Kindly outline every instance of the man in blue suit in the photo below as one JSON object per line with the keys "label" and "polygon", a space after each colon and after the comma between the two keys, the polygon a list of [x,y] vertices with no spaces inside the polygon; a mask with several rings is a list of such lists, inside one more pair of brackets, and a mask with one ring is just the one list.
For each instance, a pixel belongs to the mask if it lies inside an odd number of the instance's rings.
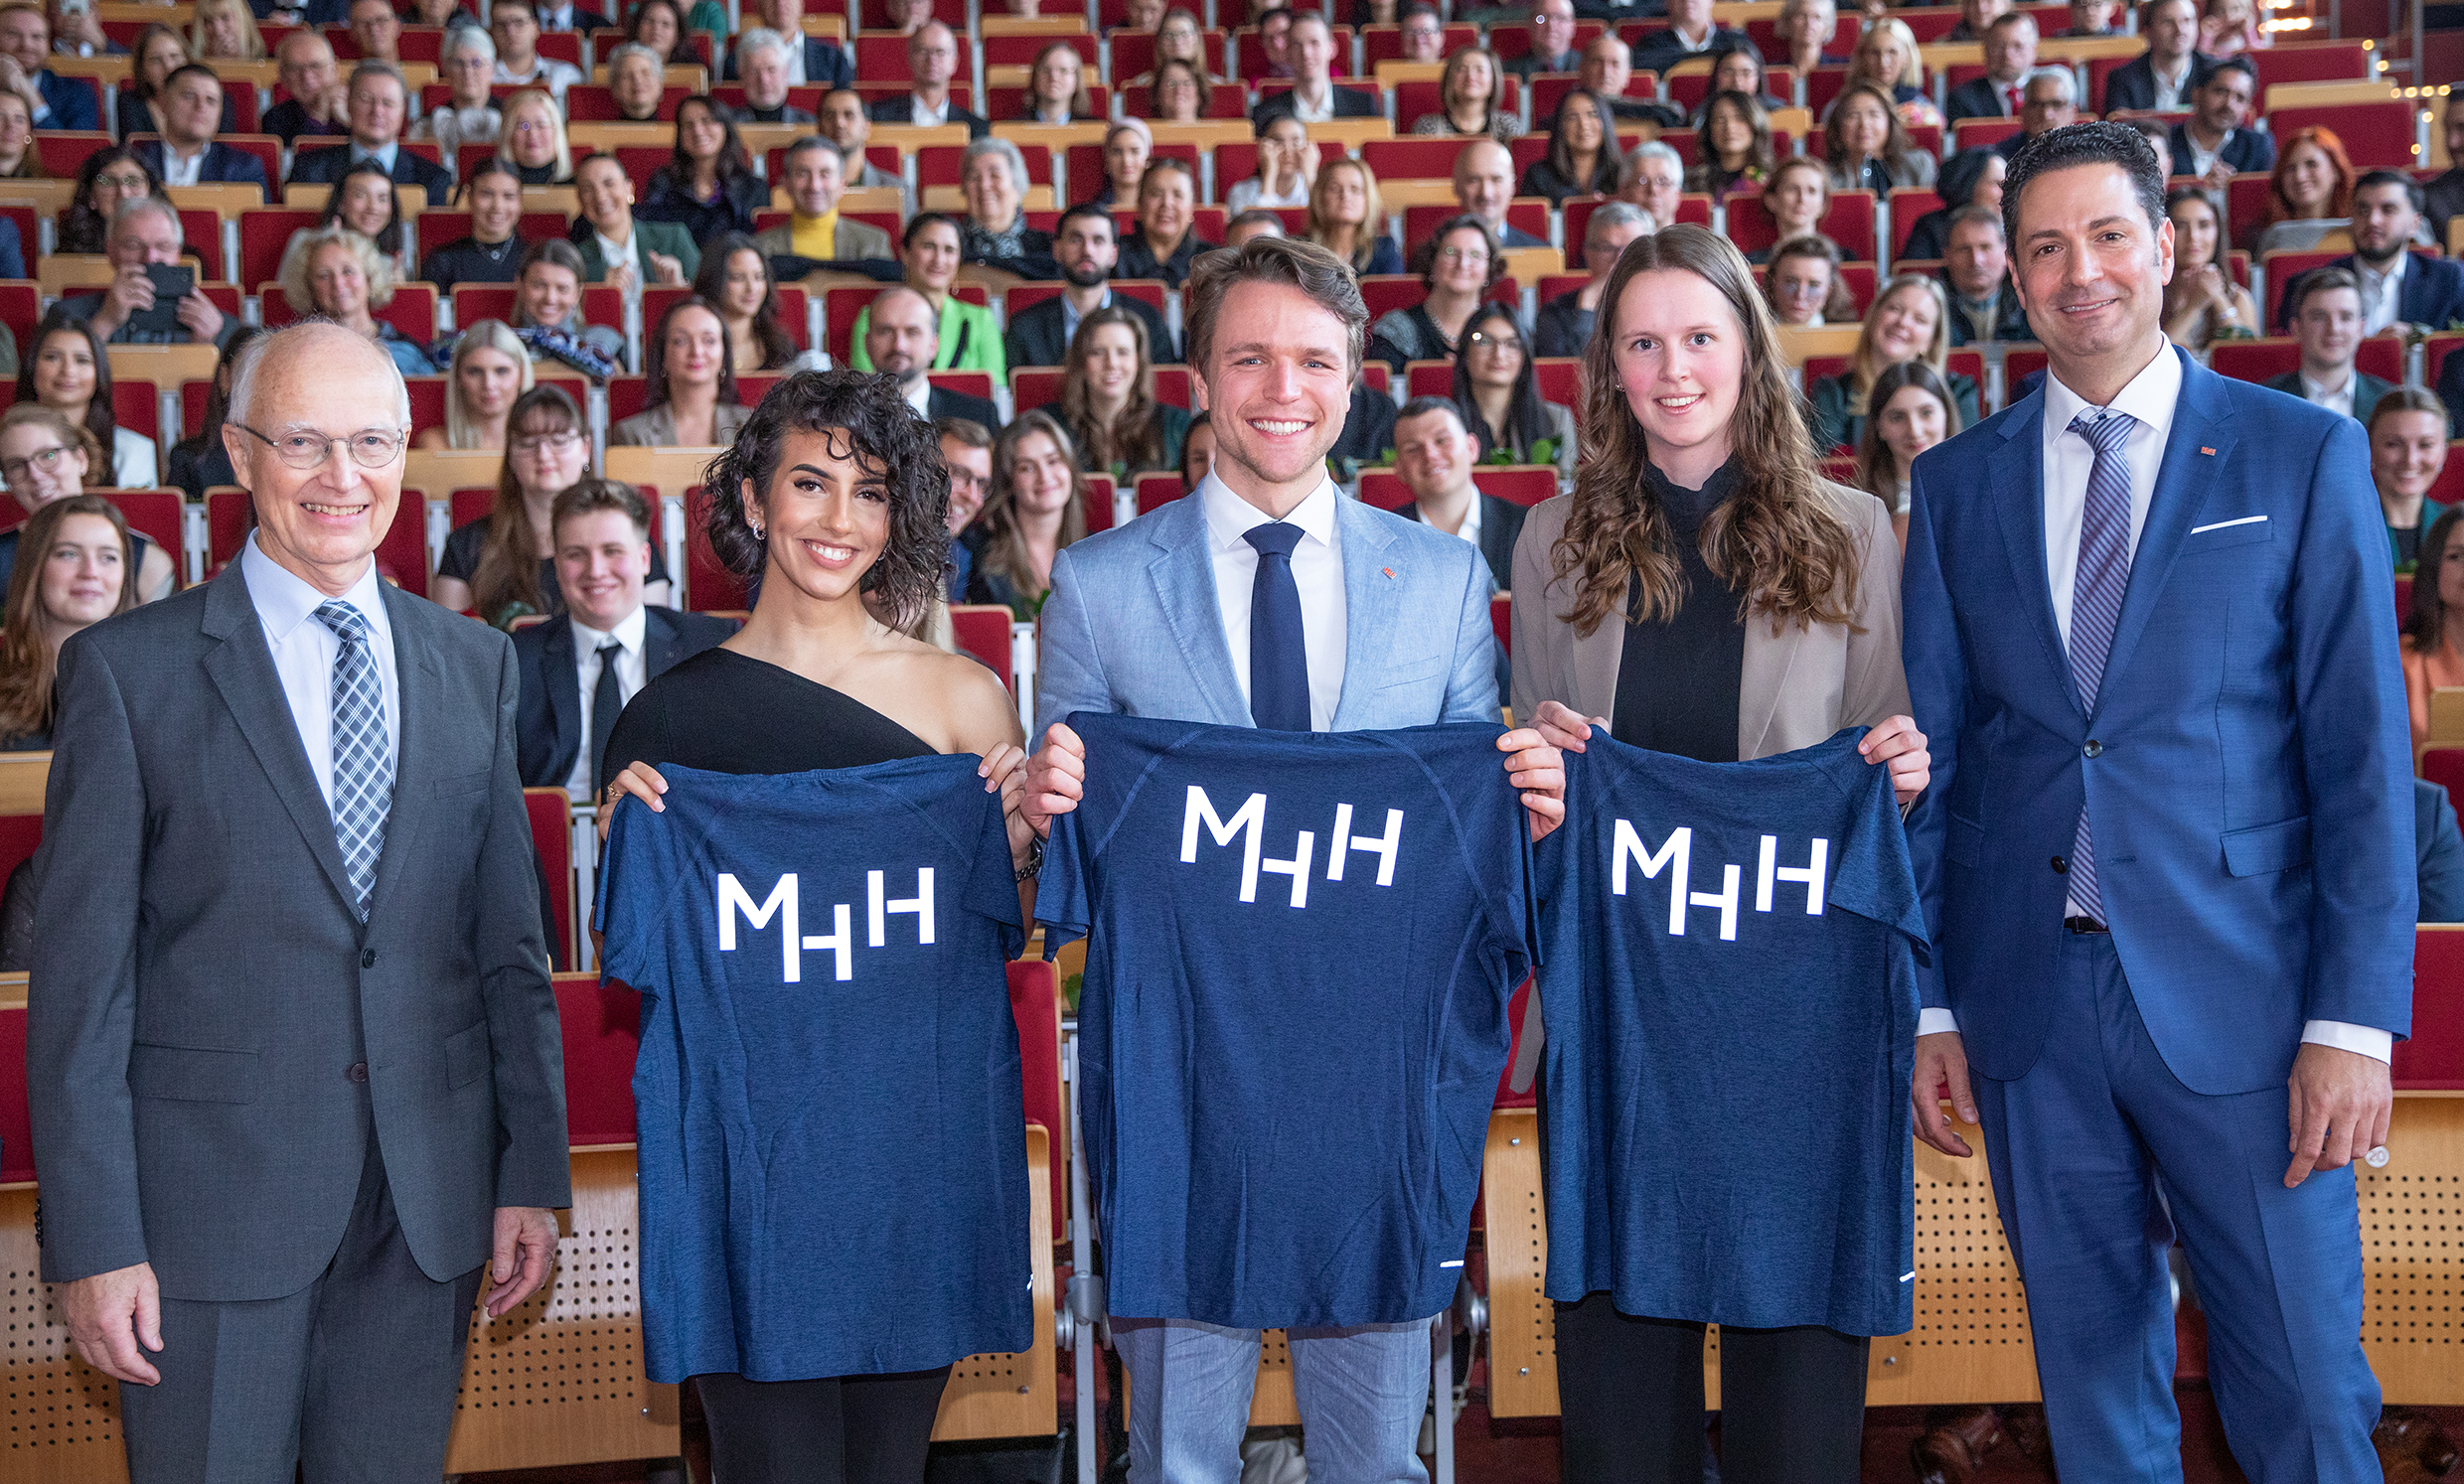
{"label": "man in blue suit", "polygon": [[443,167],[413,152],[401,139],[407,118],[407,85],[403,74],[389,63],[363,63],[354,69],[348,87],[346,109],[351,131],[346,145],[297,151],[292,162],[289,184],[338,184],[347,172],[364,161],[375,161],[397,184],[422,186],[431,205],[448,200],[452,181]]}
{"label": "man in blue suit", "polygon": [[101,128],[98,96],[90,79],[63,77],[46,66],[51,55],[51,27],[43,7],[31,4],[0,5],[0,83],[26,99],[35,128],[45,130],[95,130]]}
{"label": "man in blue suit", "polygon": [[192,63],[173,70],[162,82],[164,132],[161,139],[142,141],[132,146],[132,153],[169,186],[230,183],[252,185],[270,196],[264,163],[255,155],[219,142],[214,137],[221,126],[225,89],[218,75],[207,66]]}
{"label": "man in blue suit", "polygon": [[[1040,833],[1081,799],[1085,750],[1061,719],[1079,709],[1290,730],[1383,729],[1498,718],[1485,566],[1473,545],[1343,498],[1325,472],[1362,360],[1367,312],[1348,267],[1325,249],[1295,239],[1260,238],[1203,256],[1184,293],[1187,363],[1201,385],[1217,440],[1213,468],[1191,496],[1064,550],[1054,560],[1037,708],[1046,737],[1029,774],[1025,812]],[[1112,1321],[1131,1383],[1133,1476],[1194,1484],[1236,1482],[1261,1337],[1163,1314]],[[1430,1369],[1426,1321],[1291,1335],[1313,1476],[1333,1479],[1422,1480],[1415,1447]],[[1500,737],[1505,766],[1539,836],[1563,818],[1563,758],[1527,728]]]}
{"label": "man in blue suit", "polygon": [[2360,425],[2284,395],[2212,374],[2165,342],[2160,301],[2175,260],[2156,154],[2134,128],[2105,121],[2050,132],[2014,159],[2003,196],[2022,298],[2052,363],[2041,388],[1917,462],[1905,596],[1907,672],[1936,769],[1908,825],[1931,934],[1913,1095],[1921,1137],[1955,1156],[1969,1151],[1936,1103],[1944,1085],[1962,1121],[1981,1122],[1995,1195],[2025,1283],[2055,1460],[2066,1479],[2181,1480],[2167,1254],[2179,1229],[2210,1323],[2210,1377],[2236,1457],[2254,1480],[2376,1480],[2380,1392],[2360,1347],[2363,1277],[2353,1164],[2384,1142],[2391,1106],[2389,1046],[2409,1026],[2414,875],[2408,735],[2383,530]]}
{"label": "man in blue suit", "polygon": [[2352,270],[2360,284],[2365,335],[2413,326],[2426,333],[2442,332],[2464,321],[2464,265],[2448,258],[2423,255],[2409,250],[2420,230],[2425,204],[2423,187],[2403,172],[2379,168],[2362,176],[2354,192],[2351,232],[2356,252],[2334,264]]}

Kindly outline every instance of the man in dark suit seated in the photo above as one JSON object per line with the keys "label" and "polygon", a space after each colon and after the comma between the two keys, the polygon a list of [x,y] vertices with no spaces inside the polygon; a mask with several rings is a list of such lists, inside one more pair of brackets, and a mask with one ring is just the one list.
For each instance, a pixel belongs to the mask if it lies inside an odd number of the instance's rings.
{"label": "man in dark suit seated", "polygon": [[349,134],[347,95],[331,45],[314,30],[302,29],[287,34],[276,48],[277,79],[288,96],[262,113],[262,131],[277,136],[288,149],[301,135],[322,136]]}
{"label": "man in dark suit seated", "polygon": [[573,0],[559,0],[553,6],[541,0],[535,16],[541,32],[568,32],[585,34],[598,30],[612,29],[615,23],[600,13],[574,5]]}
{"label": "man in dark suit seated", "polygon": [[2449,353],[2445,358],[2436,388],[2437,393],[2448,410],[2451,438],[2464,437],[2464,354]]}
{"label": "man in dark suit seated", "polygon": [[2045,133],[2078,121],[2077,77],[2069,67],[2057,64],[2038,68],[2029,74],[2023,88],[2022,131],[1995,143],[1994,151],[2008,161],[2023,144]]}
{"label": "man in dark suit seated", "polygon": [[[1496,591],[1505,592],[1510,584],[1513,555],[1527,513],[1524,507],[1480,491],[1472,476],[1479,459],[1479,448],[1455,402],[1439,396],[1418,396],[1406,403],[1394,418],[1395,471],[1415,498],[1395,514],[1462,537],[1479,549]],[[1510,680],[1506,651],[1498,645],[1494,665],[1501,686]]]}
{"label": "man in dark suit seated", "polygon": [[2272,135],[2244,128],[2257,88],[2255,67],[2244,57],[2233,57],[2214,66],[2192,93],[2193,116],[2173,126],[2168,135],[2167,150],[2171,175],[2201,177],[2211,190],[2221,193],[2228,189],[2233,173],[2272,171],[2276,160],[2276,147]]}
{"label": "man in dark suit seated", "polygon": [[1332,84],[1330,71],[1334,56],[1334,42],[1322,12],[1301,10],[1294,19],[1290,38],[1295,79],[1291,88],[1263,99],[1251,109],[1252,127],[1261,134],[1276,117],[1295,116],[1306,124],[1337,118],[1367,118],[1382,113],[1382,103],[1375,94]]}
{"label": "man in dark suit seated", "polygon": [[1057,223],[1052,250],[1064,285],[1063,293],[1010,314],[1004,338],[1005,364],[1010,367],[1056,367],[1063,364],[1068,345],[1082,317],[1108,307],[1120,307],[1138,316],[1147,326],[1151,359],[1157,364],[1176,363],[1180,358],[1162,314],[1142,298],[1113,292],[1106,282],[1120,255],[1115,223],[1108,210],[1083,202],[1064,213]]}
{"label": "man in dark suit seated", "polygon": [[2414,801],[2416,869],[2419,900],[2417,920],[2423,923],[2464,923],[2464,832],[2460,832],[2455,810],[2444,787],[2416,777],[2413,781]]}
{"label": "man in dark suit seated", "polygon": [[2351,232],[2356,252],[2334,264],[2354,272],[2361,291],[2365,336],[2392,329],[2404,334],[2444,332],[2464,321],[2464,265],[2444,256],[2428,256],[2408,250],[2422,226],[2423,188],[2403,172],[2379,168],[2363,175],[2354,192]]}
{"label": "man in dark suit seated", "polygon": [[1746,45],[1747,38],[1742,32],[1716,25],[1712,0],[1670,0],[1667,9],[1670,29],[1650,33],[1633,49],[1631,64],[1634,69],[1663,74],[1678,63],[1694,57],[1708,57]]}
{"label": "man in dark suit seated", "polygon": [[2130,110],[2173,110],[2191,106],[2195,90],[2216,62],[2196,51],[2200,12],[2196,0],[2148,0],[2141,6],[2139,34],[2148,42],[2148,51],[2107,75],[2103,102],[2107,112]]}
{"label": "man in dark suit seated", "polygon": [[575,801],[590,801],[603,783],[598,773],[608,737],[624,704],[667,668],[725,640],[737,626],[724,618],[645,606],[643,592],[651,560],[649,506],[638,492],[622,482],[586,478],[557,496],[551,514],[553,557],[566,612],[513,635],[521,687],[517,726],[519,769],[524,787],[564,787]]}
{"label": "man in dark suit seated", "polygon": [[1463,148],[1456,158],[1453,180],[1458,204],[1463,212],[1482,217],[1504,247],[1513,248],[1547,245],[1544,239],[1509,224],[1505,216],[1513,197],[1515,181],[1511,152],[1493,139],[1477,138]]}
{"label": "man in dark suit seated", "polygon": [[918,125],[965,124],[972,139],[985,137],[990,132],[990,122],[957,104],[950,96],[950,85],[959,65],[958,39],[947,25],[936,20],[927,23],[908,38],[907,54],[914,85],[910,94],[879,100],[866,110],[871,121]]}
{"label": "man in dark suit seated", "polygon": [[1991,21],[1981,41],[1986,74],[1950,90],[1945,103],[1945,117],[1953,122],[1967,118],[2020,118],[2024,112],[2026,80],[2035,69],[2039,35],[2034,18],[2024,12],[2007,12]]}
{"label": "man in dark suit seated", "polygon": [[238,318],[225,314],[201,292],[193,290],[179,301],[170,329],[138,329],[134,318],[156,308],[157,298],[147,265],[177,265],[187,248],[177,212],[161,197],[145,197],[122,202],[106,233],[106,254],[115,272],[108,288],[65,297],[59,308],[85,323],[108,344],[224,344],[239,329]]}
{"label": "man in dark suit seated", "polygon": [[2301,368],[2269,379],[2264,385],[2368,424],[2372,409],[2393,383],[2358,370],[2355,358],[2363,338],[2363,301],[2357,277],[2350,269],[2326,265],[2299,276],[2284,292],[2288,332],[2300,343]]}
{"label": "man in dark suit seated", "polygon": [[1542,0],[1532,11],[1528,24],[1530,40],[1528,52],[1503,64],[1505,70],[1527,82],[1536,74],[1563,74],[1578,71],[1580,58],[1573,46],[1576,29],[1576,12],[1572,0]]}
{"label": "man in dark suit seated", "polygon": [[[789,81],[791,85],[815,85],[830,89],[851,86],[855,79],[853,64],[846,52],[830,42],[802,32],[803,0],[762,0],[756,8],[760,25],[789,39],[803,42],[789,61]],[[731,50],[725,60],[725,78],[738,81],[736,57]]]}
{"label": "man in dark suit seated", "polygon": [[422,186],[432,206],[449,200],[452,179],[443,167],[411,151],[400,139],[407,120],[407,86],[401,71],[386,63],[365,63],[353,70],[346,99],[350,133],[348,144],[300,151],[294,158],[289,179],[291,184],[336,184],[359,160],[377,161],[395,183]]}
{"label": "man in dark suit seated", "polygon": [[997,432],[1003,424],[994,401],[931,384],[928,373],[938,354],[938,315],[920,293],[901,284],[885,288],[872,300],[866,320],[864,348],[876,371],[896,377],[902,394],[919,417],[931,422],[953,417],[965,419]]}
{"label": "man in dark suit seated", "polygon": [[787,36],[758,26],[744,31],[737,40],[735,60],[741,67],[745,102],[732,112],[737,123],[806,124],[816,123],[816,115],[789,102],[790,67],[797,50]]}
{"label": "man in dark suit seated", "polygon": [[1951,346],[1963,347],[1979,341],[2025,342],[2034,340],[2026,312],[2012,286],[2002,215],[1993,208],[1970,206],[1952,216],[1943,267],[1937,272],[1952,306],[1948,327]]}
{"label": "man in dark suit seated", "polygon": [[47,68],[52,51],[50,22],[43,8],[29,3],[0,7],[0,86],[19,94],[27,103],[34,127],[44,130],[95,130],[101,128],[98,98],[87,80],[63,77]]}
{"label": "man in dark suit seated", "polygon": [[214,140],[223,116],[224,86],[214,71],[201,64],[187,64],[171,72],[160,88],[165,133],[160,141],[140,141],[131,151],[168,186],[231,183],[253,185],[269,197],[271,189],[260,157]]}

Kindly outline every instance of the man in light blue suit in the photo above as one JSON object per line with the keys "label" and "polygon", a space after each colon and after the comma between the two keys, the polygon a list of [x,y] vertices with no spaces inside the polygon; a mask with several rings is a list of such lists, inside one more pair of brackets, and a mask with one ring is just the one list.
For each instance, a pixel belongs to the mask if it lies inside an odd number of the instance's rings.
{"label": "man in light blue suit", "polygon": [[[1325,473],[1360,366],[1368,314],[1347,266],[1322,248],[1297,239],[1264,238],[1202,256],[1184,292],[1188,358],[1218,439],[1213,471],[1190,496],[1058,554],[1046,609],[1037,715],[1047,732],[1028,777],[1026,815],[1040,832],[1081,798],[1085,750],[1061,719],[1082,710],[1301,731],[1382,729],[1498,719],[1487,570],[1475,546],[1343,498]],[[1166,1315],[1114,1318],[1113,1328],[1131,1380],[1132,1479],[1224,1484],[1237,1482],[1261,1336]],[[1306,1429],[1310,1478],[1318,1484],[1377,1484],[1426,1478],[1414,1451],[1431,1368],[1426,1321],[1292,1333],[1296,1393]],[[1505,770],[1522,794],[1535,839],[1563,819],[1563,757],[1527,728],[1500,737]]]}
{"label": "man in light blue suit", "polygon": [[2415,895],[2407,732],[2383,535],[2360,426],[2289,396],[2212,374],[2165,342],[2159,307],[2175,259],[2154,151],[2127,125],[2091,122],[2046,133],[2013,158],[2003,200],[2019,294],[2051,357],[2044,386],[1917,462],[1905,593],[1907,667],[1918,720],[1933,740],[1934,782],[1909,820],[1932,935],[1913,1094],[1921,1136],[1949,1153],[1968,1152],[1936,1102],[1945,1084],[1962,1120],[1981,1123],[1999,1210],[2023,1275],[2056,1462],[2065,1479],[2180,1480],[2166,1255],[2178,1230],[2210,1321],[2210,1379],[2238,1463],[2258,1482],[2380,1479],[2371,1439],[2381,1396],[2359,1343],[2364,1291],[2353,1164],[2384,1142],[2391,1105],[2388,1048],[2408,1027]]}

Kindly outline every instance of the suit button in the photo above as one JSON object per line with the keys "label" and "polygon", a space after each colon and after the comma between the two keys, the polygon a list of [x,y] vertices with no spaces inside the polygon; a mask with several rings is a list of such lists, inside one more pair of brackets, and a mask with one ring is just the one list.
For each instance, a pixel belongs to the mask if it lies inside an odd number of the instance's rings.
{"label": "suit button", "polygon": [[378,961],[378,954],[373,949],[364,951],[361,960],[363,968],[373,968]]}
{"label": "suit button", "polygon": [[2094,739],[2089,739],[2084,745],[2082,750],[2084,756],[2091,759],[2099,757],[2103,749],[2100,742]]}
{"label": "suit button", "polygon": [[2058,874],[2067,874],[2068,866],[2066,858],[2060,855],[2056,855],[2051,858],[2051,869]]}
{"label": "suit button", "polygon": [[366,1084],[369,1080],[369,1070],[366,1062],[354,1062],[345,1072],[346,1081],[356,1084]]}

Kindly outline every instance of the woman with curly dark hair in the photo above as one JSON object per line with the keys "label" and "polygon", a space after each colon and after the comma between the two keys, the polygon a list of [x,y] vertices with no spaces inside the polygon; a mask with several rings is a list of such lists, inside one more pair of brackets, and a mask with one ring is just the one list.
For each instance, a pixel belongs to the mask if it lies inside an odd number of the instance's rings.
{"label": "woman with curly dark hair", "polygon": [[[1928,782],[1925,737],[1915,729],[1899,650],[1899,551],[1882,502],[1820,477],[1770,313],[1738,248],[1703,227],[1679,224],[1629,243],[1606,285],[1585,359],[1586,449],[1574,492],[1533,508],[1514,552],[1513,714],[1532,718],[1547,740],[1581,751],[1599,717],[1615,740],[1709,762],[1739,762],[1811,746],[1850,726],[1871,726],[1861,753],[1887,767],[1904,802]],[[1771,1297],[1782,1287],[1750,1259],[1735,1266],[1733,1291],[1714,1296],[1696,1279],[1673,1276],[1639,1312],[1620,1305],[1602,1272],[1575,1275],[1594,1292],[1557,1307],[1565,1479],[1697,1480],[1703,1472],[1702,1339],[1711,1304],[1747,1295],[1768,1328],[1722,1323],[1723,1383],[1763,1402],[1726,1413],[1721,1470],[1734,1484],[1857,1478],[1870,1337],[1826,1328],[1823,1305]],[[1759,1056],[1740,1036],[1696,1036],[1687,1053],[1730,1066]],[[1666,1107],[1648,1064],[1613,1069],[1634,1095]],[[1712,1110],[1696,1106],[1670,1139],[1707,1138]],[[1787,1234],[1739,1229],[1733,1251],[1752,1255]],[[1558,1154],[1582,1129],[1551,1118],[1544,1134]],[[1906,1122],[1875,1127],[1875,1139],[1907,1141]],[[1904,1092],[1881,1104],[1908,1117]],[[1579,1080],[1550,1097],[1582,1096]]]}
{"label": "woman with curly dark hair", "polygon": [[734,121],[710,96],[696,94],[679,101],[675,115],[675,141],[672,159],[652,172],[647,197],[635,210],[641,219],[685,224],[696,243],[725,232],[751,233],[756,213],[769,207],[771,191],[756,174]]}
{"label": "woman with curly dark hair", "polygon": [[[949,754],[978,754],[986,791],[1001,794],[1022,911],[1031,904],[1030,832],[1019,812],[1025,776],[1016,711],[1004,686],[980,663],[932,648],[899,632],[934,601],[945,555],[948,477],[931,424],[914,417],[891,378],[845,371],[800,372],[777,385],[704,480],[713,497],[705,532],[717,557],[739,576],[760,578],[758,600],[741,632],[658,675],[624,708],[604,755],[612,780],[600,815],[602,834],[619,798],[630,795],[659,812],[666,765],[738,775],[794,774]],[[929,1369],[764,1382],[724,1369],[695,1376],[710,1431],[714,1470],[727,1477],[823,1476],[921,1484],[928,1442],[954,1352]],[[871,1213],[902,1228],[937,1230],[947,1241],[1015,1243],[1015,1235],[947,1230],[947,1194],[932,1180],[915,1180],[899,1199],[905,1209]],[[718,1221],[728,1193],[715,1181],[692,1190],[701,1210],[645,1209],[646,1242],[662,1251],[665,1222]],[[645,1127],[674,1140],[675,1102],[653,1096],[639,1109]],[[1004,1052],[990,1046],[949,1048],[952,1058],[973,1061],[975,1085]],[[764,1250],[795,1235],[742,1230],[728,1217],[728,1241]],[[725,1354],[747,1353],[747,1336],[728,1334],[725,1302],[715,1314]],[[952,1307],[947,1296],[917,1292],[915,1303],[937,1313]],[[655,1314],[653,1324],[686,1324],[700,1316]]]}
{"label": "woman with curly dark hair", "polygon": [[141,197],[162,195],[165,189],[158,174],[126,146],[113,146],[95,151],[81,163],[71,202],[60,213],[56,251],[65,254],[103,254],[111,217],[122,202]]}

